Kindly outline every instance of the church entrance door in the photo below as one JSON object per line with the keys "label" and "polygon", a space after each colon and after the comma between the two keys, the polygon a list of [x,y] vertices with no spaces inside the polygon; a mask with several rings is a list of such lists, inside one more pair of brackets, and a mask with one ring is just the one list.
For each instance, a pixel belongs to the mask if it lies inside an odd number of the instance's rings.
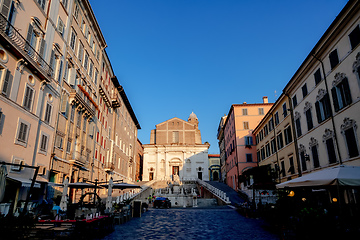
{"label": "church entrance door", "polygon": [[173,172],[173,175],[179,175],[179,166],[173,166],[173,170],[172,168]]}

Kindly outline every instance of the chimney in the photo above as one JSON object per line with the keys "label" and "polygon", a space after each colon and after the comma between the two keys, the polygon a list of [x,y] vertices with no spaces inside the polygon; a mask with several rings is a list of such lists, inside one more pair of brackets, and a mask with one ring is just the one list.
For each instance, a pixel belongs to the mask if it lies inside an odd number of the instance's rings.
{"label": "chimney", "polygon": [[268,103],[268,97],[266,96],[263,97],[263,101],[264,105],[266,103]]}

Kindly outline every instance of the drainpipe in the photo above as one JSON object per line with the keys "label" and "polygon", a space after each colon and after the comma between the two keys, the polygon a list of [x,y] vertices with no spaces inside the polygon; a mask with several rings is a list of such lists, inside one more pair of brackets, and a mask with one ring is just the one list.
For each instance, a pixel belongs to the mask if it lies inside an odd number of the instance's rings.
{"label": "drainpipe", "polygon": [[[336,145],[336,147],[338,155],[339,161],[339,165],[342,165],[342,161],[340,151],[338,142],[337,133],[335,128],[335,124],[333,116],[332,112],[330,117],[332,124],[334,134]],[[321,63],[322,71],[324,76],[324,80],[326,88],[327,93],[330,94],[326,77],[324,65],[322,61],[317,57],[316,58],[315,53],[312,53],[312,56]]]}
{"label": "drainpipe", "polygon": [[295,124],[293,112],[293,108],[292,104],[291,99],[288,93],[284,92],[285,96],[288,98],[289,102],[290,109],[288,109],[290,112],[291,118],[292,130],[294,138],[295,151],[296,161],[298,169],[298,177],[301,177],[302,175],[301,167],[300,164],[299,153],[297,139],[297,135],[295,129]]}

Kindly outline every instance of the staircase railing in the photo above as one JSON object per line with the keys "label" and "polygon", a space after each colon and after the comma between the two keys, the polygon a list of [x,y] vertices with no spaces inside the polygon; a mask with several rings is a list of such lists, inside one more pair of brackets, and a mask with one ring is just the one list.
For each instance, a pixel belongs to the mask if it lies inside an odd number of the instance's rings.
{"label": "staircase railing", "polygon": [[226,193],[219,189],[209,184],[202,180],[198,179],[197,178],[197,183],[205,188],[214,195],[221,200],[226,204],[231,204],[229,197],[227,197]]}

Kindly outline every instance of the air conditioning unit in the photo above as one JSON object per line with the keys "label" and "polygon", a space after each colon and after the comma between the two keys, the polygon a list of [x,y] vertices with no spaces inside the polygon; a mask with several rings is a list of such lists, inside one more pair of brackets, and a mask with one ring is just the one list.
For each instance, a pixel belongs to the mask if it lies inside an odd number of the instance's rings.
{"label": "air conditioning unit", "polygon": [[13,164],[17,164],[16,166],[12,165],[11,167],[11,171],[15,171],[20,172],[24,167],[23,168],[24,162],[24,161],[20,159],[14,159]]}
{"label": "air conditioning unit", "polygon": [[38,175],[46,175],[46,167],[43,166],[39,166]]}

